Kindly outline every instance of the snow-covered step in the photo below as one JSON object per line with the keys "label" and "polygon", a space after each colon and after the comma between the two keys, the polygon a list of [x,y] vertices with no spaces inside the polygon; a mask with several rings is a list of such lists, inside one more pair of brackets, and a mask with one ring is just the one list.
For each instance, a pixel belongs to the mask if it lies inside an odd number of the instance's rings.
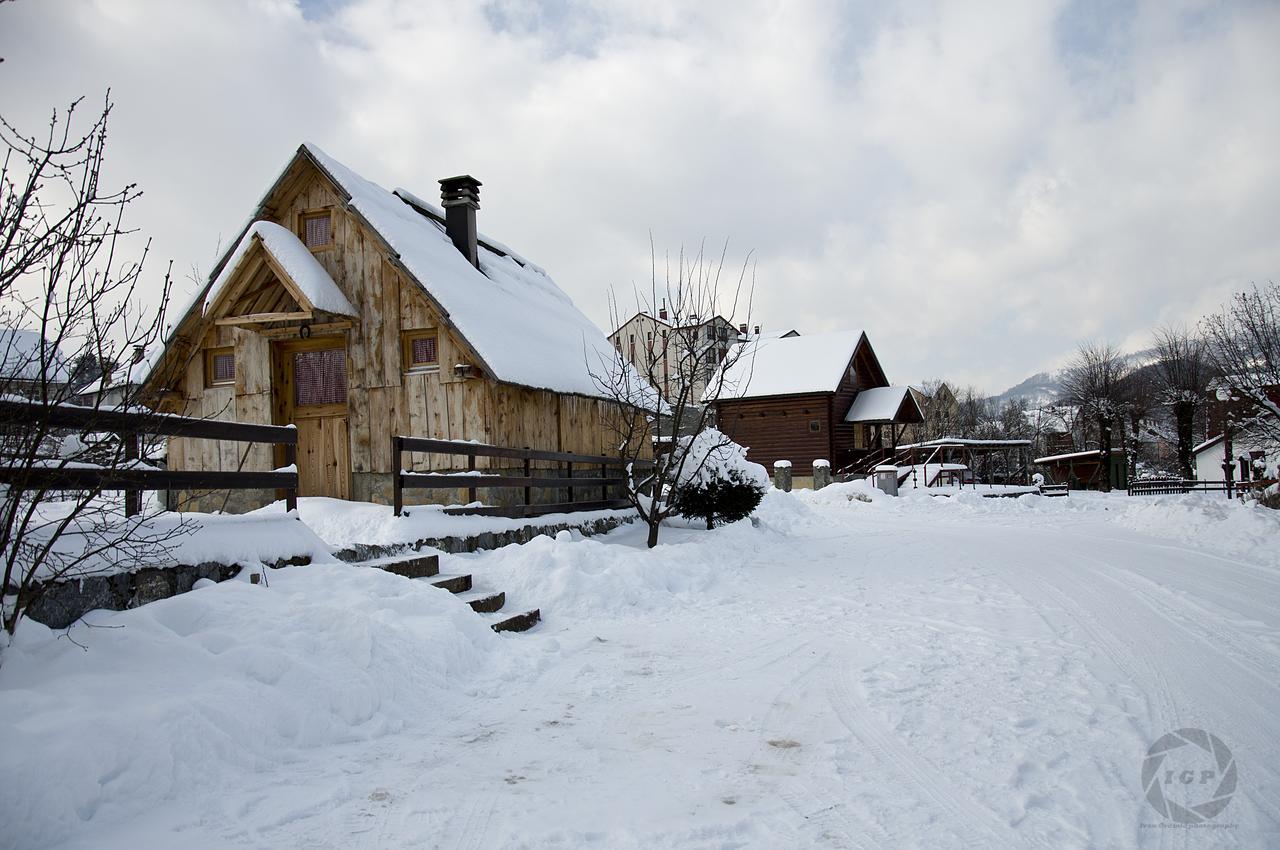
{"label": "snow-covered step", "polygon": [[427,555],[414,554],[409,556],[395,556],[362,562],[363,566],[372,566],[411,579],[432,577],[439,574],[439,556],[435,554]]}
{"label": "snow-covered step", "polygon": [[471,590],[472,586],[472,576],[469,574],[458,574],[454,575],[446,575],[434,577],[431,582],[434,586],[448,590],[452,593],[459,594]]}
{"label": "snow-covered step", "polygon": [[527,631],[540,621],[540,609],[531,609],[515,615],[500,614],[487,616],[486,619],[490,621],[491,628],[496,632],[502,632],[506,631],[519,632]]}
{"label": "snow-covered step", "polygon": [[491,592],[483,591],[472,591],[458,595],[460,599],[478,613],[491,613],[499,611],[505,604],[505,591]]}

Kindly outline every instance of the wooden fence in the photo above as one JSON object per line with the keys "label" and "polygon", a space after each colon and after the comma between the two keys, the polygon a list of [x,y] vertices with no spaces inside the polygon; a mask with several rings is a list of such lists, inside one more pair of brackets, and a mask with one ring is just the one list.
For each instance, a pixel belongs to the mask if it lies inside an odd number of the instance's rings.
{"label": "wooden fence", "polygon": [[1239,482],[1169,479],[1147,480],[1131,482],[1128,487],[1128,495],[1153,495],[1182,494],[1196,492],[1223,492],[1229,495],[1273,483],[1269,481],[1255,482]]}
{"label": "wooden fence", "polygon": [[48,465],[33,465],[24,459],[16,465],[13,458],[0,458],[0,483],[29,491],[72,490],[83,491],[124,490],[126,516],[140,513],[142,491],[272,489],[284,491],[289,512],[297,508],[298,475],[296,471],[177,471],[137,467],[141,435],[176,437],[284,445],[285,466],[296,464],[297,430],[291,426],[262,425],[175,416],[165,414],[88,408],[64,404],[50,405],[14,400],[0,401],[0,428],[21,428],[35,426],[45,432],[68,431],[116,434],[122,443],[125,463],[131,466],[60,465],[60,459],[47,460]]}
{"label": "wooden fence", "polygon": [[[468,442],[397,436],[392,438],[392,457],[395,467],[393,500],[395,516],[403,513],[403,491],[408,489],[467,490],[467,503],[477,502],[477,490],[484,488],[516,488],[523,492],[522,504],[513,506],[454,507],[446,510],[451,514],[526,517],[552,513],[625,508],[631,503],[617,495],[610,499],[610,490],[627,486],[624,458],[502,447]],[[402,462],[402,452],[413,451],[466,457],[468,472],[449,474],[405,472]],[[521,475],[486,474],[476,470],[477,457],[500,458],[519,462]],[[567,491],[567,501],[542,504],[533,504],[532,491],[539,489],[563,489]],[[534,475],[533,462],[550,462],[558,465],[551,475]],[[598,499],[579,500],[574,497],[586,493],[598,495]],[[578,472],[589,471],[591,476],[574,476],[576,466]],[[652,462],[638,461],[637,465],[648,465]]]}

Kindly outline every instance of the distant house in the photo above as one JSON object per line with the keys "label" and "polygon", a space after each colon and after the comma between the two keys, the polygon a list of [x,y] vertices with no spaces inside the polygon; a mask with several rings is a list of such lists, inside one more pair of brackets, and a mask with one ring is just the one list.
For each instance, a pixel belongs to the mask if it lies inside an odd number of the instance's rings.
{"label": "distant house", "polygon": [[714,401],[721,431],[748,449],[748,458],[769,468],[776,460],[790,460],[795,476],[811,476],[813,460],[826,459],[838,470],[892,454],[906,426],[923,420],[922,412],[909,387],[890,385],[866,334],[858,329],[819,334],[755,338],[742,343],[741,355],[731,359],[732,367],[717,374],[712,386],[724,385],[719,398]]}
{"label": "distant house", "polygon": [[[541,268],[476,230],[480,182],[469,176],[441,179],[442,207],[402,189],[388,192],[311,145],[303,144],[261,199],[247,225],[183,313],[148,376],[147,388],[164,410],[197,416],[297,426],[300,494],[388,502],[396,465],[390,446],[395,435],[474,441],[513,447],[604,455],[617,448],[608,421],[616,409],[592,377],[614,367],[614,348]],[[172,439],[167,452],[172,469],[272,469],[281,461],[270,449],[199,440]],[[452,471],[465,461],[447,455],[414,455],[412,468]],[[259,493],[236,508],[252,507],[273,496]]]}
{"label": "distant house", "polygon": [[[1208,407],[1206,439],[1193,448],[1193,461],[1197,479],[1207,481],[1223,481],[1226,477],[1226,465],[1230,465],[1232,481],[1246,482],[1257,479],[1259,470],[1273,472],[1280,461],[1280,446],[1274,438],[1275,428],[1262,427],[1266,422],[1274,423],[1280,406],[1280,386],[1265,387],[1264,392],[1269,404],[1265,406],[1250,398],[1248,393],[1237,390],[1230,393],[1230,399],[1225,401],[1216,398],[1219,386],[1230,386],[1230,382],[1220,379],[1211,389]],[[1229,428],[1231,437],[1230,454],[1227,453],[1226,437]]]}
{"label": "distant house", "polygon": [[664,305],[655,316],[643,311],[637,313],[619,326],[608,338],[621,357],[648,378],[664,399],[673,400],[681,396],[682,382],[687,376],[692,378],[683,397],[696,404],[731,346],[747,331],[745,326],[738,328],[720,315],[704,319],[684,319],[670,317]]}
{"label": "distant house", "polygon": [[65,400],[71,379],[71,370],[60,349],[35,331],[0,327],[0,395],[10,395],[33,399],[47,398]]}
{"label": "distant house", "polygon": [[907,425],[901,437],[903,443],[919,443],[949,435],[953,430],[959,407],[958,400],[947,383],[941,382],[928,393],[924,387],[913,386],[909,388],[924,417],[923,423]]}

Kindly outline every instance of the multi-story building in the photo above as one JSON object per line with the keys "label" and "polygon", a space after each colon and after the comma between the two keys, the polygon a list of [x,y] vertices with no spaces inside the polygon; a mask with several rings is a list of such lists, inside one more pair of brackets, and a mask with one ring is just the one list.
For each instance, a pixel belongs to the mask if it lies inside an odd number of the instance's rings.
{"label": "multi-story building", "polygon": [[[656,317],[646,312],[637,312],[608,337],[623,359],[648,378],[668,402],[699,403],[705,389],[731,346],[748,337],[749,329],[745,323],[737,326],[719,315],[708,318],[671,316],[664,304]],[[757,324],[753,334],[761,334]]]}

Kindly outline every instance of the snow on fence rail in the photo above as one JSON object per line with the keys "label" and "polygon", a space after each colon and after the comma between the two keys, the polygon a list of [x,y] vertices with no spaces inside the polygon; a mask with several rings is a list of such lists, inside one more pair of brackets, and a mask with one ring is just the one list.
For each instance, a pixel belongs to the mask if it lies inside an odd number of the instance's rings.
{"label": "snow on fence rail", "polygon": [[[523,490],[523,504],[513,506],[454,507],[446,509],[446,513],[516,517],[527,517],[545,514],[623,508],[631,504],[624,498],[609,499],[609,488],[627,484],[626,465],[632,462],[622,458],[504,447],[470,442],[396,436],[392,440],[392,454],[396,470],[393,494],[395,516],[403,513],[403,490],[408,489],[468,489],[468,503],[475,503],[478,488],[518,488]],[[416,473],[404,470],[401,461],[405,450],[467,457],[469,470],[465,473],[445,474]],[[476,457],[500,458],[521,461],[522,475],[485,474],[476,469]],[[531,502],[533,489],[567,489],[567,501],[535,505]],[[563,467],[556,476],[534,476],[532,466],[533,461],[553,462]],[[600,488],[600,500],[575,501],[575,491]],[[574,475],[575,466],[598,468],[598,476],[586,477]],[[646,466],[650,462],[638,461],[633,465]]]}
{"label": "snow on fence rail", "polygon": [[125,514],[131,517],[141,512],[141,491],[178,489],[195,490],[275,489],[284,491],[289,512],[297,508],[298,475],[295,471],[179,471],[147,468],[138,465],[140,435],[283,444],[286,467],[295,465],[298,431],[292,426],[263,425],[177,416],[152,412],[94,408],[63,404],[50,405],[8,399],[0,401],[0,428],[30,428],[34,422],[43,429],[62,429],[115,434],[121,441],[127,467],[108,467],[57,460],[51,465],[13,464],[13,458],[0,458],[0,484],[29,491],[68,490],[98,491],[119,489],[125,491]]}

